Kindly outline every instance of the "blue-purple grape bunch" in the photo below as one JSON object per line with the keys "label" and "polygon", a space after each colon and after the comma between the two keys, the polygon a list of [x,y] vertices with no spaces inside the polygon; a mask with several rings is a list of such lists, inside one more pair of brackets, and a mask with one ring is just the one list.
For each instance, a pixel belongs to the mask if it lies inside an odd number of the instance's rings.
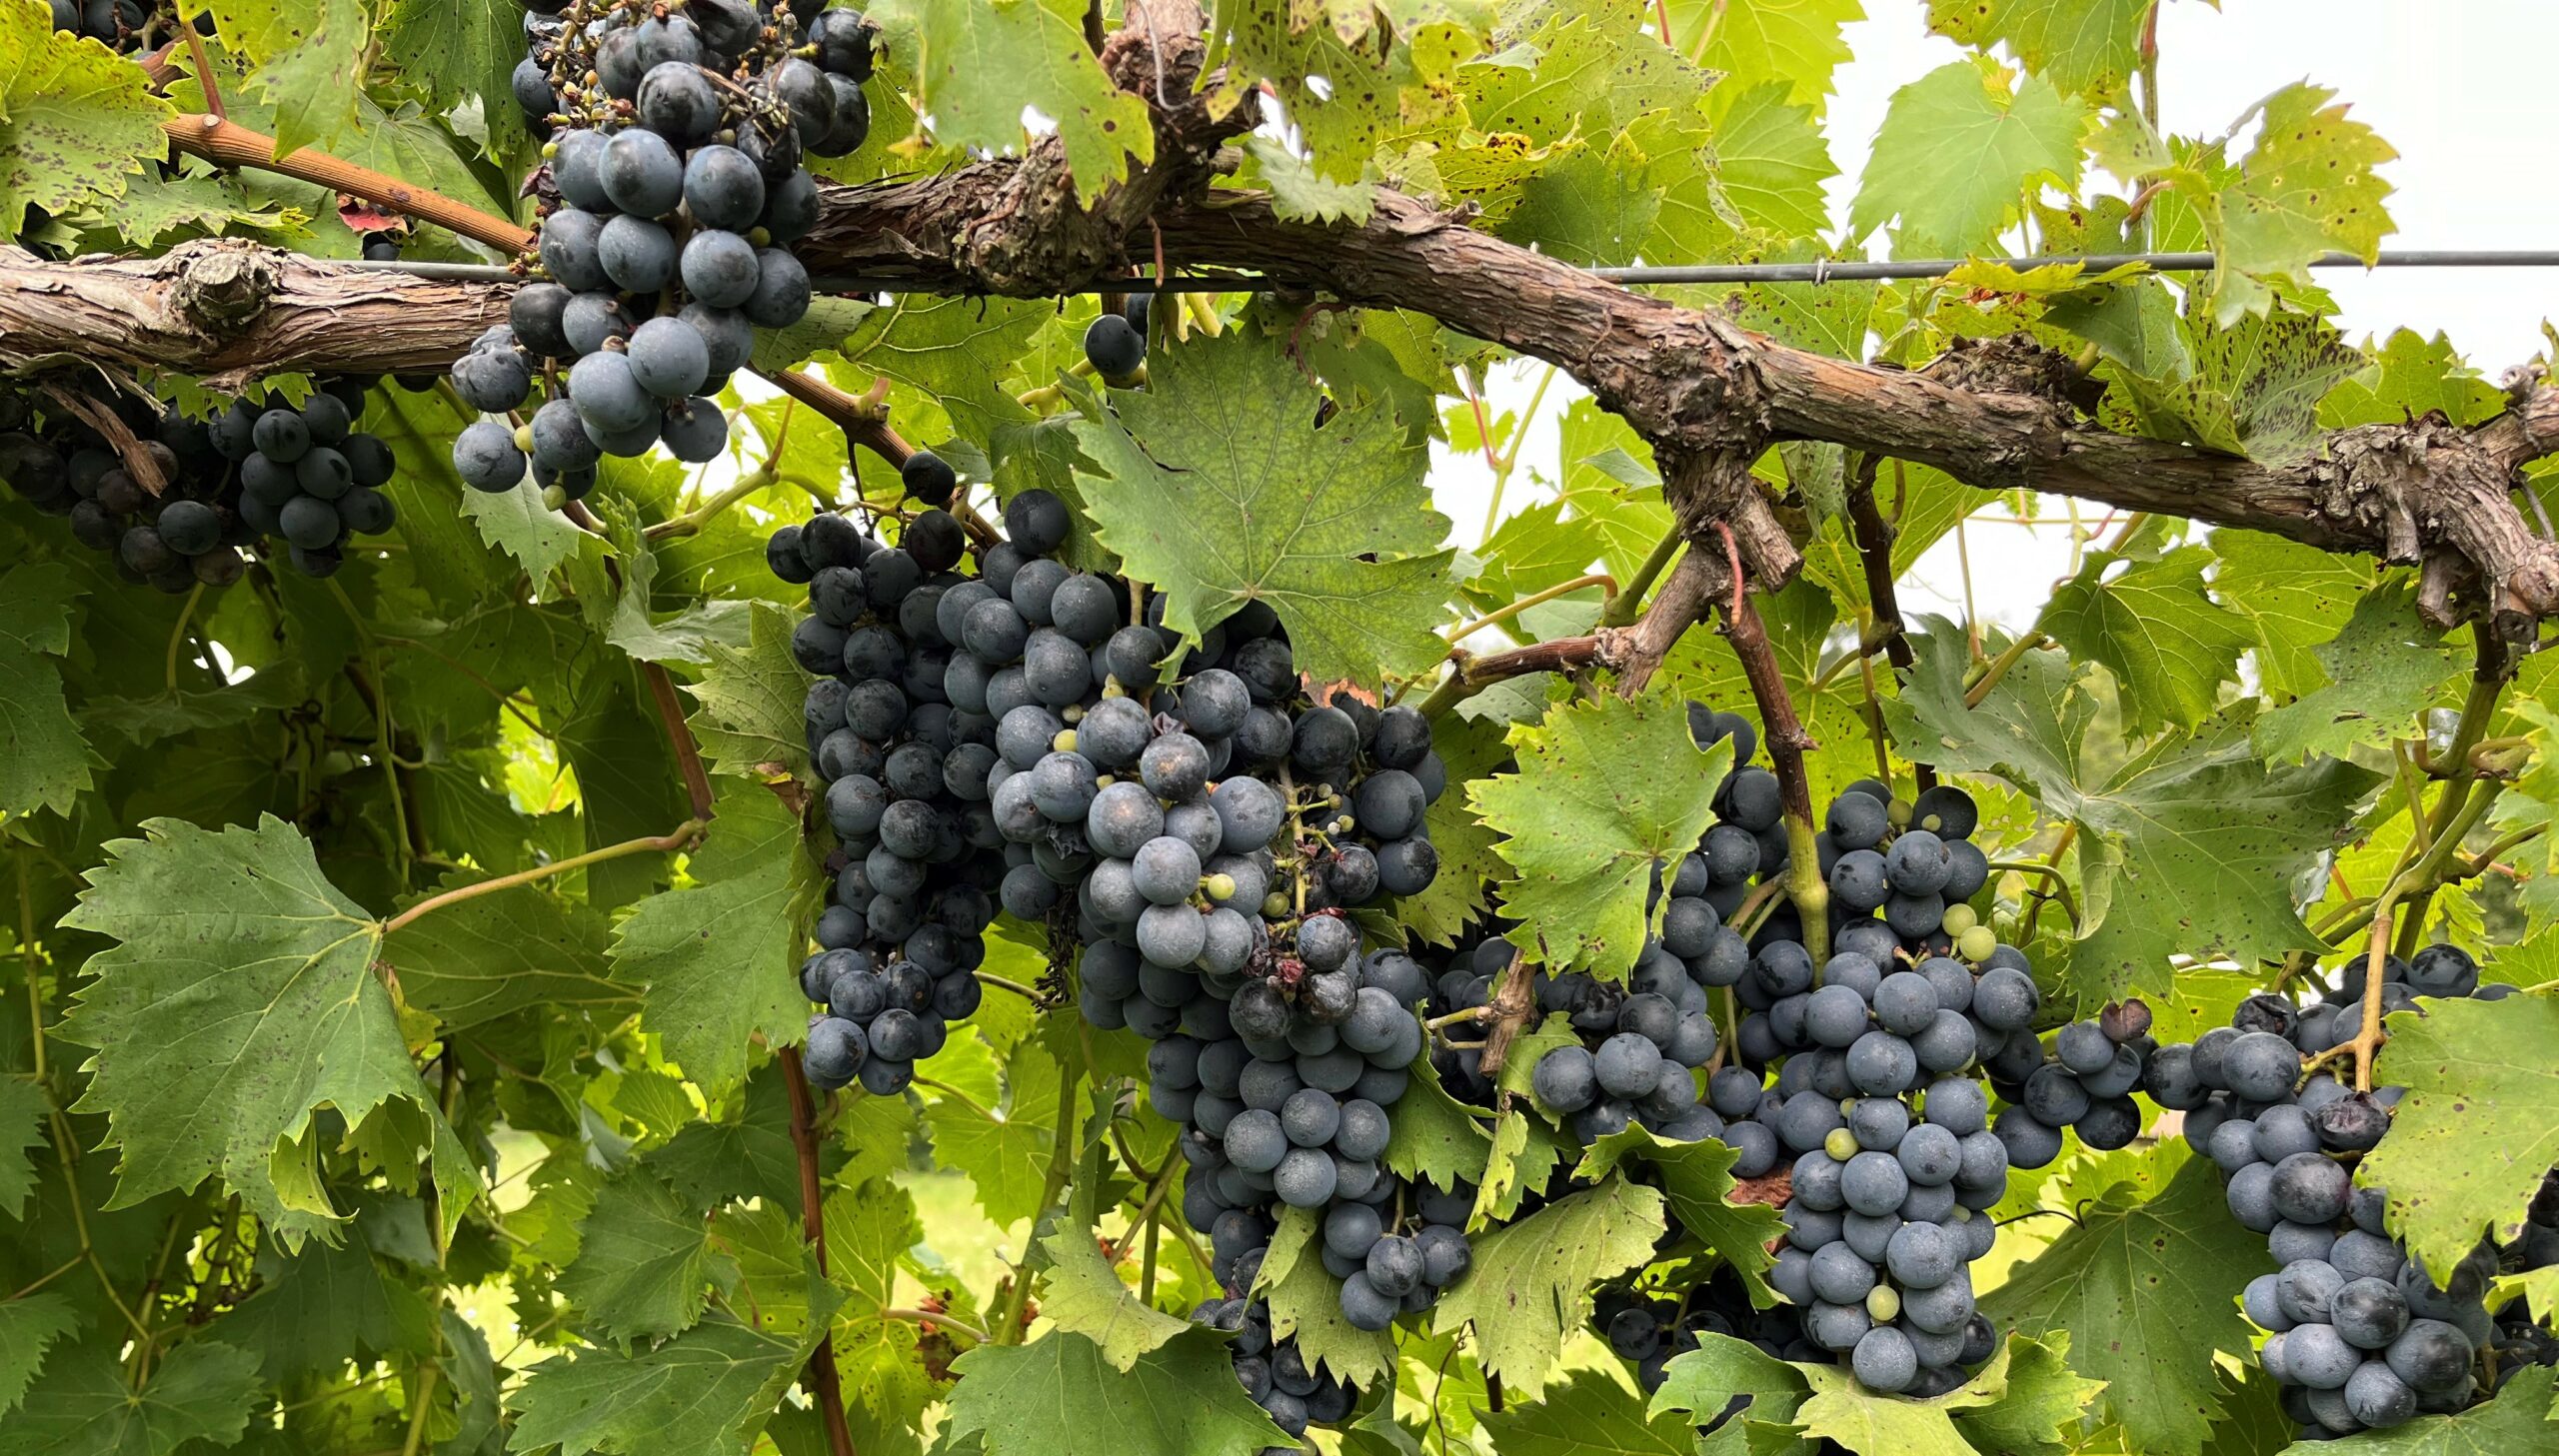
{"label": "blue-purple grape bunch", "polygon": [[[63,518],[75,542],[108,556],[120,577],[173,594],[229,586],[245,575],[249,551],[315,578],[336,573],[353,536],[385,533],[395,524],[397,512],[384,490],[398,466],[384,441],[354,428],[365,407],[370,378],[346,376],[323,380],[299,406],[280,396],[246,395],[207,422],[132,395],[92,396],[83,401],[91,415],[113,414],[132,442],[121,445],[80,412],[49,403],[40,420],[34,402],[14,394],[0,396],[0,479],[41,514]],[[141,459],[146,457],[164,484],[156,494],[142,483]]]}
{"label": "blue-purple grape bunch", "polygon": [[[2484,1297],[2493,1277],[2559,1263],[2559,1175],[2547,1177],[2519,1238],[2503,1246],[2484,1239],[2439,1282],[2389,1231],[2386,1190],[2355,1181],[2361,1159],[2387,1137],[2404,1088],[2386,1085],[2361,1092],[2326,1066],[2305,1074],[2305,1060],[2345,1044],[2359,1030],[2367,961],[2359,955],[2345,966],[2335,988],[2307,1006],[2270,991],[2243,1000],[2229,1024],[2151,1054],[2143,1087],[2160,1106],[2183,1112],[2183,1136],[2224,1174],[2227,1207],[2241,1225],[2265,1236],[2276,1269],[2251,1280],[2243,1296],[2244,1312],[2267,1335],[2258,1355],[2306,1441],[2401,1425],[2419,1414],[2456,1412],[2486,1398],[2519,1368],[2559,1362],[2559,1346],[2522,1298],[2491,1314]],[[2421,1008],[2427,998],[2504,998],[2517,988],[2480,979],[2478,962],[2459,946],[2439,943],[2385,962],[2380,1001],[2385,1012]]]}
{"label": "blue-purple grape bunch", "polygon": [[[986,772],[994,757],[995,722],[980,699],[955,705],[948,681],[955,654],[940,626],[942,603],[981,577],[962,573],[972,545],[965,528],[948,512],[928,509],[903,520],[895,544],[884,544],[846,515],[825,512],[779,530],[768,541],[768,564],[779,578],[807,586],[811,612],[795,626],[791,651],[814,681],[805,698],[803,726],[822,793],[816,808],[836,836],[827,904],[813,931],[817,947],[799,970],[804,994],[824,1008],[812,1017],[804,1064],[813,1083],[827,1089],[858,1081],[873,1094],[894,1094],[912,1082],[914,1062],[939,1050],[952,1024],[979,1006],[985,930],[994,919],[1007,848],[987,804]],[[1020,547],[1003,543],[978,551],[976,561],[1024,558]]]}
{"label": "blue-purple grape bunch", "polygon": [[[1999,942],[1969,902],[1988,882],[1988,859],[1970,841],[1978,809],[1959,788],[1940,786],[1901,802],[1882,781],[1861,779],[1834,797],[1814,838],[1829,890],[1827,958],[1816,964],[1793,906],[1781,900],[1751,913],[1744,956],[1735,955],[1720,923],[1688,975],[1728,996],[1726,1014],[1736,1016],[1725,1061],[1705,1079],[1705,1107],[1739,1155],[1731,1171],[1743,1179],[1787,1172],[1786,1239],[1768,1281],[1801,1311],[1801,1342],[1792,1358],[1827,1351],[1874,1391],[1930,1396],[1952,1389],[1995,1349],[1995,1332],[1975,1308],[1968,1266],[1991,1248],[1996,1229],[1984,1214],[2005,1195],[2008,1149],[1990,1129],[1991,1098],[1981,1067],[2019,1037],[2032,1043],[2040,999],[2024,954]],[[1785,871],[1792,850],[1782,837],[1773,775],[1763,783],[1747,765],[1747,739],[1716,799],[1721,820],[1671,879],[1672,909],[1703,924],[1691,900],[1729,920],[1750,894],[1742,876],[1756,875],[1762,892]],[[1700,742],[1736,733],[1736,726],[1700,715],[1691,725]]]}
{"label": "blue-purple grape bunch", "polygon": [[[812,306],[809,273],[789,249],[818,223],[820,196],[804,159],[848,155],[867,139],[871,115],[862,86],[874,72],[876,30],[858,10],[826,9],[804,23],[788,1],[694,0],[679,8],[637,0],[540,0],[525,19],[529,54],[514,76],[518,103],[549,136],[537,279],[516,291],[506,324],[490,330],[452,369],[452,385],[468,405],[488,416],[462,430],[453,449],[457,473],[476,490],[513,491],[529,469],[554,505],[585,495],[603,456],[638,457],[661,445],[688,464],[715,460],[727,445],[728,421],[714,398],[750,359],[759,331],[796,325]],[[545,401],[527,414],[538,384]]]}
{"label": "blue-purple grape bunch", "polygon": [[[99,41],[122,54],[150,52],[180,37],[183,20],[169,0],[50,0],[52,29]],[[199,13],[194,20],[195,28],[205,37],[215,34],[211,13]]]}

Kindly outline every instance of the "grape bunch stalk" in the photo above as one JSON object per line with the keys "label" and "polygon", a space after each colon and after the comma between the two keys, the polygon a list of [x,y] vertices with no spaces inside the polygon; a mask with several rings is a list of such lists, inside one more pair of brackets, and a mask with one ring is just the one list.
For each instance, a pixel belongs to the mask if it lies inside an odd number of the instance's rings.
{"label": "grape bunch stalk", "polygon": [[[453,367],[452,385],[468,406],[491,416],[464,429],[454,444],[455,468],[469,486],[494,493],[514,490],[529,469],[554,506],[586,495],[603,456],[638,457],[661,445],[688,464],[715,460],[727,445],[728,421],[714,398],[751,358],[758,331],[796,325],[812,306],[808,271],[788,249],[818,222],[819,191],[803,160],[851,154],[869,135],[869,105],[861,87],[875,67],[874,30],[857,10],[826,10],[804,25],[787,1],[763,8],[740,0],[692,0],[680,7],[643,0],[543,0],[527,18],[528,57],[514,78],[519,104],[549,133],[547,205],[539,223],[541,278],[517,290],[506,324],[490,331]],[[525,415],[539,383],[544,403]]]}
{"label": "grape bunch stalk", "polygon": [[[2439,1278],[2388,1229],[2388,1190],[2356,1181],[2361,1160],[2389,1136],[2403,1087],[2361,1089],[2305,1061],[2345,1046],[2359,1027],[2368,964],[2360,955],[2345,966],[2336,989],[2308,1006],[2268,991],[2243,1000],[2229,1024],[2152,1055],[2145,1087],[2161,1106],[2184,1113],[2182,1135],[2224,1175],[2227,1207],[2239,1224],[2264,1236],[2277,1269],[2251,1280],[2242,1298],[2244,1312],[2266,1335],[2258,1356],[2305,1440],[2324,1440],[2402,1424],[2422,1413],[2454,1413],[2486,1398],[2521,1367],[2559,1363],[2559,1343],[2538,1327],[2528,1299],[2517,1298],[2492,1315],[2483,1296],[2492,1277],[2559,1264],[2559,1173],[2548,1174],[2519,1237],[2504,1245],[2486,1239]],[[2429,998],[2504,999],[2518,988],[2481,979],[2476,959],[2456,945],[2441,942],[2384,962],[2379,1002],[2384,1012],[2419,1008]]]}
{"label": "grape bunch stalk", "polygon": [[[246,550],[285,560],[302,575],[321,578],[340,570],[353,537],[388,532],[398,515],[384,491],[398,465],[384,441],[356,429],[372,380],[350,375],[324,381],[298,407],[279,396],[244,396],[208,422],[128,394],[83,398],[88,416],[112,414],[132,437],[131,459],[85,414],[49,400],[40,420],[36,402],[13,394],[0,400],[0,480],[44,515],[61,517],[79,544],[110,556],[119,576],[173,594],[232,585],[247,572]],[[145,487],[144,457],[163,485],[157,493]]]}

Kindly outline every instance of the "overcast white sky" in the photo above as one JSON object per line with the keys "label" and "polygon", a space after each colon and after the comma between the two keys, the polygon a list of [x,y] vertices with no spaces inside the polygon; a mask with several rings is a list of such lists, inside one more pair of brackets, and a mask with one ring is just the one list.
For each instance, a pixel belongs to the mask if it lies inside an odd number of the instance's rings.
{"label": "overcast white sky", "polygon": [[[2196,0],[2174,0],[2160,24],[2162,121],[2173,133],[2218,134],[2256,98],[2301,78],[2332,88],[2401,155],[2382,172],[2397,188],[2387,204],[2399,228],[2385,248],[2548,248],[2559,245],[2559,187],[2546,165],[2552,58],[2559,55],[2559,6],[2540,0],[2225,0],[2219,12]],[[2348,335],[2384,334],[2400,326],[2445,334],[2473,364],[2491,375],[2540,351],[2539,322],[2559,314],[2559,270],[2399,270],[2368,273],[2328,269],[2320,277],[2339,302]],[[1834,216],[1841,219],[1892,91],[1964,53],[1952,43],[1926,34],[1922,0],[1866,0],[1869,19],[1849,28],[1853,60],[1837,71],[1827,133],[1839,174],[1831,189]],[[1983,617],[2014,627],[2031,620],[2067,560],[2067,530],[1978,524],[1970,531],[1977,605]],[[1440,508],[1470,543],[1481,524],[1489,483],[1478,459],[1441,453],[1433,468]],[[1904,597],[1908,610],[1956,613],[1961,597],[1951,541],[1920,564]],[[1552,415],[1569,396],[1559,381],[1520,458],[1551,475],[1556,467]],[[1492,403],[1501,408],[1523,407],[1534,372],[1522,366],[1496,382]],[[1505,511],[1535,498],[1521,472],[1505,495]]]}

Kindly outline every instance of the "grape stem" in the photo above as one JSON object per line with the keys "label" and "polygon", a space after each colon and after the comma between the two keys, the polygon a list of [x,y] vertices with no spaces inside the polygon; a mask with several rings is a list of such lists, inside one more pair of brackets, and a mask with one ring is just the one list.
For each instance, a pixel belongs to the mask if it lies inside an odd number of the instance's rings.
{"label": "grape stem", "polygon": [[1964,702],[1967,710],[1977,709],[1995,687],[2027,652],[2046,645],[2049,641],[2041,632],[2029,632],[2013,642],[1997,657],[1984,666],[1967,687]]}
{"label": "grape stem", "polygon": [[182,1],[175,8],[179,29],[184,36],[207,111],[217,119],[227,119],[227,112],[195,22],[196,6]]}
{"label": "grape stem", "polygon": [[252,168],[318,184],[431,223],[506,253],[520,255],[533,251],[536,234],[511,221],[307,147],[279,158],[275,139],[232,123],[217,112],[175,115],[162,122],[162,130],[177,149],[229,168]]}
{"label": "grape stem", "polygon": [[[824,1209],[814,1098],[797,1046],[783,1046],[778,1055],[791,1107],[791,1133],[796,1157],[801,1198],[802,1236],[814,1255],[822,1277],[828,1270],[828,1252],[824,1234]],[[830,1333],[822,1332],[806,1365],[811,1394],[827,1429],[831,1456],[855,1456]]]}
{"label": "grape stem", "polygon": [[1674,529],[1665,533],[1621,589],[1612,589],[1612,595],[1602,608],[1599,625],[1609,627],[1626,627],[1636,622],[1643,598],[1684,545],[1684,538]]}
{"label": "grape stem", "polygon": [[[1886,655],[1896,680],[1903,682],[1916,665],[1915,652],[1909,644],[1898,604],[1892,549],[1897,536],[1896,528],[1883,517],[1874,494],[1879,458],[1861,452],[1852,454],[1847,508],[1867,590],[1870,629],[1862,634],[1855,653],[1862,668],[1878,645]],[[1935,785],[1936,775],[1931,764],[1913,762],[1917,788],[1923,791]],[[1903,468],[1898,460],[1894,463],[1897,480]]]}
{"label": "grape stem", "polygon": [[1039,1221],[1057,1201],[1069,1178],[1075,1119],[1073,1112],[1076,1069],[1070,1061],[1061,1064],[1055,1135],[1042,1193],[1021,1256],[1014,1264],[1001,1309],[990,1325],[991,1343],[1006,1345],[1021,1344],[1025,1330],[1032,1278],[1031,1263]]}
{"label": "grape stem", "polygon": [[1618,590],[1615,579],[1606,572],[1583,575],[1529,595],[1456,628],[1447,635],[1446,641],[1452,646],[1477,632],[1512,620],[1525,611],[1563,597],[1595,587],[1605,588],[1613,601]]}
{"label": "grape stem", "polygon": [[550,876],[639,853],[679,851],[690,847],[708,826],[708,819],[690,818],[669,833],[631,839],[532,868],[454,888],[425,898],[382,924],[381,931],[386,937],[430,912],[461,901],[539,881]]}
{"label": "grape stem", "polygon": [[2045,893],[2060,903],[2074,930],[2080,925],[2080,917],[2067,878],[2055,865],[2035,860],[1991,860],[1988,867],[1995,871],[2007,871],[2045,877],[2053,887]]}

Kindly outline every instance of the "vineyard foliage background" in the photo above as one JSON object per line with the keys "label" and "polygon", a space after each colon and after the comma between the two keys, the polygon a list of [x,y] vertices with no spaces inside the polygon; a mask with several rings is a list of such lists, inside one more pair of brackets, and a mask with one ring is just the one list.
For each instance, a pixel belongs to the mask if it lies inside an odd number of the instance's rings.
{"label": "vineyard foliage background", "polygon": [[[2397,1016],[2381,1076],[2447,1091],[2401,1108],[2391,1229],[2439,1265],[2522,1219],[2559,1127],[2559,772],[2539,619],[2559,604],[2546,528],[2559,426],[2531,361],[2464,362],[2438,337],[2343,338],[2308,261],[2390,236],[2389,145],[2314,80],[2280,85],[2227,136],[2160,135],[2143,104],[2159,70],[2139,0],[1935,2],[1926,23],[1974,51],[1895,94],[1840,233],[1825,213],[1824,106],[1858,0],[1296,0],[1193,7],[1044,0],[881,0],[872,146],[832,164],[821,255],[930,288],[827,300],[755,358],[833,389],[737,388],[730,460],[611,462],[582,513],[462,488],[448,452],[472,414],[447,391],[375,386],[366,420],[396,451],[398,528],[325,581],[261,569],[223,592],[134,587],[20,500],[0,501],[0,894],[12,985],[0,1048],[0,1452],[826,1451],[810,1360],[833,1362],[858,1451],[1244,1452],[1283,1440],[1237,1388],[1219,1334],[1180,1318],[1214,1291],[1137,1036],[1083,1025],[1043,925],[998,922],[981,1006],[899,1096],[807,1096],[797,966],[822,888],[791,631],[803,594],[766,570],[767,534],[824,502],[900,503],[892,441],[932,447],[993,507],[1036,485],[1078,507],[1069,559],[1149,582],[1182,632],[1270,602],[1310,677],[1428,706],[1452,783],[1429,816],[1442,872],[1371,931],[1441,946],[1498,906],[1554,965],[1624,975],[1648,912],[1644,867],[1693,843],[1705,792],[1678,702],[1800,720],[1808,799],[1922,764],[1973,789],[1998,872],[1976,903],[2073,1013],[2138,994],[2169,1041],[2221,1024],[2250,990],[2327,978],[2394,909],[2401,947],[2449,937],[2528,993],[2444,1028]],[[2016,1341],[1956,1394],[1913,1403],[1770,1359],[1685,1362],[1649,1402],[1584,1327],[1594,1285],[1643,1270],[1667,1227],[1746,1260],[1775,1224],[1712,1152],[1636,1137],[1592,1150],[1568,1200],[1477,1239],[1473,1270],[1423,1324],[1376,1340],[1306,1315],[1299,1343],[1368,1393],[1326,1445],[1357,1453],[1770,1451],[2269,1453],[2292,1443],[2234,1300],[2266,1258],[2174,1135],[2016,1175],[1983,1302]],[[68,377],[207,409],[255,379],[295,399],[334,370],[435,370],[478,335],[503,289],[328,271],[398,212],[274,165],[221,166],[171,139],[209,106],[185,46],[145,61],[54,31],[46,0],[0,0],[0,217],[32,252],[0,250],[0,361],[30,386]],[[496,217],[531,220],[519,183],[543,158],[510,98],[521,12],[505,0],[210,0],[203,54],[230,122]],[[2077,563],[2026,636],[1897,614],[1889,586],[1971,514],[2044,515],[2087,498]],[[1662,305],[1591,303],[1554,265],[2208,251],[2206,275],[1970,262],[1940,281],[1653,288]],[[350,293],[177,326],[146,310],[74,348],[49,310],[136,255],[160,305],[223,238],[297,253]],[[1419,1077],[1387,1164],[1492,1185],[1561,1147],[1526,1104],[1474,1115]],[[1258,266],[1275,287],[1163,297],[1145,386],[1107,389],[1080,366],[1097,277]],[[2537,1449],[2559,1415],[2541,1371],[2486,1405],[2360,1441],[2396,1453]],[[1516,348],[1594,389],[1562,412],[1556,459],[1521,459],[1522,420],[1482,405],[1486,372]],[[1435,442],[1533,497],[1460,551],[1426,478]],[[505,261],[487,242],[415,223],[408,260]],[[1696,1434],[1740,1390],[1755,1419]],[[1304,499],[1330,535],[1286,540]]]}

